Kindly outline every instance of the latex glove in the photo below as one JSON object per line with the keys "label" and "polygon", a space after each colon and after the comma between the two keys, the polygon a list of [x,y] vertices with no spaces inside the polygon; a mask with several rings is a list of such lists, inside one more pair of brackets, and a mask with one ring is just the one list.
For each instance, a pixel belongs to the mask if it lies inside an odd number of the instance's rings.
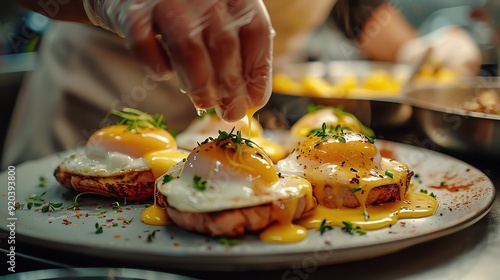
{"label": "latex glove", "polygon": [[272,40],[274,33],[270,20],[262,0],[84,0],[84,6],[89,18],[94,24],[110,30],[125,38],[134,55],[147,66],[148,71],[158,78],[163,78],[174,70],[177,74],[182,91],[188,94],[197,109],[215,108],[218,114],[227,121],[234,121],[240,119],[250,110],[257,110],[266,104],[271,94]]}
{"label": "latex glove", "polygon": [[428,48],[431,48],[431,55],[428,62],[435,66],[444,66],[456,71],[462,76],[469,76],[476,75],[479,70],[481,63],[481,54],[479,48],[465,30],[457,26],[447,26],[434,31],[424,36],[410,40],[402,45],[398,51],[397,56],[397,62],[410,64],[416,66]]}

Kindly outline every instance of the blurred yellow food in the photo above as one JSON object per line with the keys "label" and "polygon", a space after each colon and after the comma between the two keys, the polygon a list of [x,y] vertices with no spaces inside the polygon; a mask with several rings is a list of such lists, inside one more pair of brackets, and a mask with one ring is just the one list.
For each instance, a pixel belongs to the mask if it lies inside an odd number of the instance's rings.
{"label": "blurred yellow food", "polygon": [[[340,77],[333,83],[321,77],[313,76],[305,76],[299,79],[294,79],[284,73],[276,73],[273,77],[273,90],[277,92],[291,94],[321,97],[385,97],[399,95],[405,82],[405,79],[384,69],[377,69],[370,72],[362,78],[355,73],[346,73]],[[450,83],[455,83],[459,81],[459,76],[458,71],[439,65],[432,63],[423,64],[415,79],[416,84],[426,84],[433,83],[437,84]]]}
{"label": "blurred yellow food", "polygon": [[359,87],[358,83],[357,78],[354,74],[346,74],[345,76],[341,77],[337,83],[337,84],[340,89],[344,94],[348,94],[351,90]]}
{"label": "blurred yellow food", "polygon": [[369,90],[378,91],[395,95],[400,93],[401,87],[400,83],[395,80],[387,71],[383,70],[377,70],[373,71],[366,76],[364,83],[364,88]]}
{"label": "blurred yellow food", "polygon": [[312,96],[327,97],[341,97],[342,93],[340,89],[336,87],[322,78],[309,76],[305,76],[302,81],[302,85],[304,90],[304,93]]}
{"label": "blurred yellow food", "polygon": [[273,75],[273,91],[282,93],[293,94],[302,94],[303,92],[302,84],[289,77],[289,76],[283,73],[278,73]]}

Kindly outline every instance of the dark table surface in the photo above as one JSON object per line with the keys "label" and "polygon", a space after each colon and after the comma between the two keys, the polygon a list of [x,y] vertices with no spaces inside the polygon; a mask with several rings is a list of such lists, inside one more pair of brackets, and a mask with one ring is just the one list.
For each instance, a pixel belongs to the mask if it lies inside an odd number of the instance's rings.
{"label": "dark table surface", "polygon": [[[481,220],[469,227],[447,236],[413,246],[391,254],[364,260],[312,268],[308,271],[291,267],[287,269],[278,270],[226,272],[210,272],[206,271],[166,269],[162,271],[195,278],[211,279],[325,279],[338,277],[356,279],[360,278],[377,279],[393,279],[397,278],[420,279],[498,279],[500,272],[500,204],[498,188],[500,187],[500,167],[499,160],[482,155],[460,154],[442,149],[436,146],[427,147],[462,160],[476,167],[486,174],[493,182],[497,189],[496,199],[490,212]],[[112,268],[129,268],[158,271],[156,264],[154,267],[140,266],[131,262],[116,261],[103,258],[93,257],[49,249],[41,244],[37,245],[18,242],[16,246],[16,271],[21,272],[61,268],[65,271],[71,271],[77,268],[103,268],[113,270]],[[414,126],[411,121],[402,127],[377,130],[378,138],[415,145],[425,142],[425,136]],[[7,248],[6,240],[7,232],[0,231],[0,240],[2,260]],[[1,269],[0,274],[10,274],[6,269]]]}

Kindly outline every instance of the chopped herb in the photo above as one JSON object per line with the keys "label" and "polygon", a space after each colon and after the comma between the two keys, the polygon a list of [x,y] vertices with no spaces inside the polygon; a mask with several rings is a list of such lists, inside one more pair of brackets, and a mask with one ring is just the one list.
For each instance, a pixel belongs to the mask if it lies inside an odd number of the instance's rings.
{"label": "chopped herb", "polygon": [[319,230],[321,235],[326,231],[331,230],[334,228],[330,225],[327,225],[327,223],[326,219],[323,219],[320,225]]}
{"label": "chopped herb", "polygon": [[440,184],[440,186],[445,186],[446,184],[446,182],[445,181],[441,181]]}
{"label": "chopped herb", "polygon": [[133,218],[132,218],[129,220],[124,219],[123,222],[123,223],[128,224],[130,224],[133,220]]}
{"label": "chopped herb", "polygon": [[368,221],[370,217],[370,216],[368,212],[366,209],[367,208],[365,208],[363,213],[365,221]]}
{"label": "chopped herb", "polygon": [[432,192],[431,191],[430,196],[435,199],[438,197]]}
{"label": "chopped herb", "polygon": [[222,237],[218,239],[218,243],[219,243],[228,247],[234,246],[240,244],[240,240],[238,239],[229,239],[225,237]]}
{"label": "chopped herb", "polygon": [[422,189],[421,188],[420,193],[427,194],[428,194],[428,191],[426,189]]}
{"label": "chopped herb", "polygon": [[394,178],[394,174],[393,173],[389,171],[385,171],[385,175],[391,178]]}
{"label": "chopped herb", "polygon": [[199,191],[204,191],[206,189],[207,181],[202,181],[200,176],[196,176],[196,174],[193,178],[194,188],[198,190]]}
{"label": "chopped herb", "polygon": [[359,186],[352,189],[353,194],[354,193],[358,192],[362,190],[362,186]]}
{"label": "chopped herb", "polygon": [[162,180],[163,183],[167,183],[170,182],[173,178],[174,177],[169,174],[167,174],[165,175],[164,176]]}
{"label": "chopped herb", "polygon": [[99,234],[103,233],[103,229],[102,226],[97,223],[95,223],[95,227],[96,229],[95,234]]}
{"label": "chopped herb", "polygon": [[22,204],[17,201],[15,203],[15,208],[16,210],[21,209],[23,208],[23,204]]}
{"label": "chopped herb", "polygon": [[119,224],[118,223],[114,223],[113,222],[112,227],[118,227]]}
{"label": "chopped herb", "polygon": [[342,231],[346,232],[352,235],[355,233],[357,233],[360,235],[364,235],[367,233],[358,226],[355,226],[350,222],[343,221],[344,227],[342,227]]}
{"label": "chopped herb", "polygon": [[147,241],[149,243],[150,243],[155,239],[155,235],[157,231],[158,231],[160,230],[156,230],[152,231],[152,232],[148,234]]}

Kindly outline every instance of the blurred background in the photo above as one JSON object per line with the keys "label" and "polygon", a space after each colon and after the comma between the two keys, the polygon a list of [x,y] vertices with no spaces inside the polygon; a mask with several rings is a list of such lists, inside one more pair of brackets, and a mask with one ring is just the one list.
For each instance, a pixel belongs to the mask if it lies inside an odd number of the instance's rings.
{"label": "blurred background", "polygon": [[[0,111],[0,147],[3,146],[6,131],[19,89],[23,80],[32,70],[37,60],[37,49],[44,36],[44,32],[51,23],[49,19],[39,14],[24,10],[3,0],[0,4],[0,103],[2,107]],[[483,60],[480,76],[497,76],[498,62],[497,42],[495,28],[496,22],[486,20],[488,12],[495,14],[495,9],[488,7],[497,0],[422,0],[416,1],[406,0],[389,1],[398,6],[408,19],[421,33],[426,34],[443,26],[452,24],[461,26],[466,29],[481,48]],[[309,43],[303,54],[303,61],[352,60],[364,59],[358,50],[335,29],[332,24],[325,23],[311,38]]]}

